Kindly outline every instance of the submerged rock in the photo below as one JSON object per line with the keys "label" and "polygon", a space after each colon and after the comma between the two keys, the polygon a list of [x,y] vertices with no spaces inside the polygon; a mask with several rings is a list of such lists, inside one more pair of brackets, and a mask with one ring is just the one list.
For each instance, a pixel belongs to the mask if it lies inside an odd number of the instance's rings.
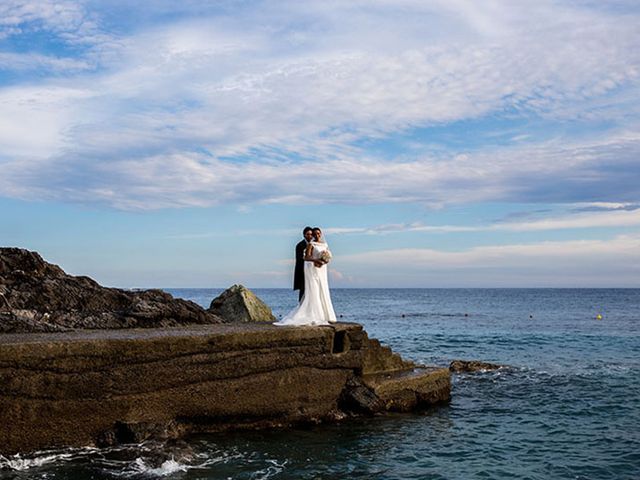
{"label": "submerged rock", "polygon": [[450,363],[449,370],[456,373],[471,372],[488,371],[495,370],[505,367],[502,365],[495,364],[479,361],[455,360]]}
{"label": "submerged rock", "polygon": [[208,311],[220,317],[226,322],[271,322],[277,321],[270,308],[251,291],[242,285],[233,285],[212,301]]}
{"label": "submerged rock", "polygon": [[59,267],[44,261],[38,253],[18,248],[0,248],[0,332],[51,332],[75,329],[105,329],[143,327],[159,327],[197,324],[220,323],[221,319],[192,302],[174,298],[169,294],[160,290],[131,291],[103,287],[89,277],[68,275]]}

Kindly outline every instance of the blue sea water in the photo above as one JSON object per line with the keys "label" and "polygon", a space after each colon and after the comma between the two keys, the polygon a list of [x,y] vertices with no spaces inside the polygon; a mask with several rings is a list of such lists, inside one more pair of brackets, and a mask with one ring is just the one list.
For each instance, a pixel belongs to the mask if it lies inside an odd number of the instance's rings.
{"label": "blue sea water", "polygon": [[[397,414],[303,429],[198,436],[178,445],[148,443],[108,449],[68,449],[0,459],[0,478],[47,478],[64,479],[97,478],[256,479],[327,479],[331,478],[406,479],[640,479],[640,289],[334,289],[332,295],[336,312],[342,320],[363,323],[368,333],[412,361],[445,366],[453,359],[478,359],[508,366],[497,371],[453,376],[452,403],[420,414]],[[254,290],[280,317],[295,305],[297,297],[290,289],[258,289]],[[174,295],[207,306],[221,289],[168,289]]]}

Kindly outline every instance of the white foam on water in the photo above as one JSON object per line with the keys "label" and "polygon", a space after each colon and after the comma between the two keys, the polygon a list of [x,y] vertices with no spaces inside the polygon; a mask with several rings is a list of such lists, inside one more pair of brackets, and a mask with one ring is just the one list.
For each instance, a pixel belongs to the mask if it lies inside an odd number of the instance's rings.
{"label": "white foam on water", "polygon": [[179,462],[172,458],[163,462],[159,467],[148,466],[142,458],[137,458],[132,465],[132,470],[136,473],[147,476],[157,476],[164,477],[179,472],[186,472],[191,466]]}
{"label": "white foam on water", "polygon": [[[102,465],[108,467],[104,470],[113,476],[127,478],[156,478],[169,476],[191,470],[206,469],[211,466],[222,463],[226,463],[233,458],[238,458],[238,455],[229,455],[224,452],[220,455],[213,455],[201,452],[194,455],[177,459],[173,456],[159,464],[151,458],[147,456],[138,456],[132,461],[113,460],[109,461],[102,461]],[[140,445],[142,451],[151,453],[155,450],[145,445]]]}
{"label": "white foam on water", "polygon": [[251,476],[252,479],[261,480],[267,480],[279,474],[284,470],[287,463],[286,460],[280,463],[275,460],[267,459],[266,462],[270,464],[270,465],[263,469],[254,472]]}
{"label": "white foam on water", "polygon": [[0,455],[0,469],[6,469],[18,471],[22,471],[30,469],[30,468],[39,467],[46,464],[55,462],[64,458],[58,455],[54,455],[32,458],[21,458],[19,454],[9,458]]}
{"label": "white foam on water", "polygon": [[40,467],[44,465],[69,461],[80,456],[93,453],[97,450],[91,447],[81,448],[82,449],[53,450],[37,451],[31,454],[25,456],[19,453],[11,456],[6,456],[0,455],[0,470],[6,470],[23,471]]}

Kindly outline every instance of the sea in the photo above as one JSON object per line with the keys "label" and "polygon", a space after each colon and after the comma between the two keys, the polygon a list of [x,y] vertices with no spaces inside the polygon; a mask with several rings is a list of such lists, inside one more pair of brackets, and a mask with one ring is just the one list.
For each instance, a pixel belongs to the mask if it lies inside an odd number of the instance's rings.
{"label": "sea", "polygon": [[[500,370],[454,375],[451,404],[414,414],[396,414],[352,420],[336,425],[323,425],[296,429],[202,435],[174,443],[146,443],[107,449],[88,448],[52,450],[0,458],[0,479],[110,479],[127,478],[216,479],[583,479],[640,480],[640,289],[332,289],[332,297],[339,320],[362,323],[368,333],[408,359],[427,364],[446,366],[454,359],[480,360],[504,365]],[[279,317],[296,305],[297,293],[284,289],[254,289]],[[222,289],[166,289],[176,297],[188,299],[206,307]]]}

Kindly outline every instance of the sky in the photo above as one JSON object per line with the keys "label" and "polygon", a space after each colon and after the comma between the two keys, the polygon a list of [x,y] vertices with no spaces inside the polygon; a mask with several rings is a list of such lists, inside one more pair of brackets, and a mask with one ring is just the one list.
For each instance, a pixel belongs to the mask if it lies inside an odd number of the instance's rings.
{"label": "sky", "polygon": [[294,249],[304,226],[322,226],[333,254],[329,280],[334,287],[640,287],[640,4],[635,0],[503,0],[234,1],[0,0],[0,245],[33,249],[71,274],[91,276],[105,285],[124,287],[226,287],[238,282],[250,287],[291,287]]}

